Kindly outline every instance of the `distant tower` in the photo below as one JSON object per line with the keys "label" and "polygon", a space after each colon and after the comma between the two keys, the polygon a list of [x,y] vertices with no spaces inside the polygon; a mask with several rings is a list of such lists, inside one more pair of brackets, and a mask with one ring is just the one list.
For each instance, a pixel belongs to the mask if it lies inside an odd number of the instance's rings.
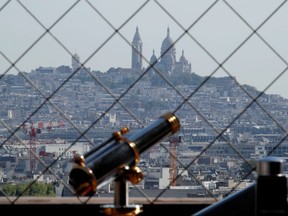
{"label": "distant tower", "polygon": [[73,72],[77,70],[79,70],[79,69],[81,66],[80,61],[80,57],[76,54],[72,56],[72,70]]}
{"label": "distant tower", "polygon": [[139,32],[138,28],[137,26],[136,30],[132,43],[132,69],[142,69],[142,45],[143,45]]}

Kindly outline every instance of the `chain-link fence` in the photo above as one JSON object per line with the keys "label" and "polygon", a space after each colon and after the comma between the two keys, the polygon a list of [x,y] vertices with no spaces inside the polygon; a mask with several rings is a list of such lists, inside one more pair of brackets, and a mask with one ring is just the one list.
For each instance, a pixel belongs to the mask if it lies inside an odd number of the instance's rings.
{"label": "chain-link fence", "polygon": [[[73,157],[80,155],[106,142],[114,132],[124,127],[129,127],[128,136],[142,129],[166,112],[174,113],[181,121],[181,129],[173,139],[169,137],[152,147],[140,156],[139,166],[143,170],[144,178],[140,183],[131,187],[131,196],[144,197],[151,203],[155,202],[161,197],[211,197],[217,200],[235,191],[246,187],[255,180],[255,161],[260,157],[268,155],[286,156],[288,147],[287,140],[287,101],[285,97],[285,79],[287,67],[286,46],[286,22],[287,6],[286,1],[194,1],[143,1],[131,2],[71,1],[61,2],[8,0],[0,2],[1,53],[0,57],[1,67],[0,88],[1,96],[1,167],[0,172],[1,192],[12,204],[24,196],[71,196],[73,191],[67,181]],[[100,197],[110,196],[113,186],[112,181],[95,194]],[[165,33],[157,43],[162,50],[152,47],[161,31]],[[182,55],[176,58],[176,49],[183,47]],[[64,55],[67,62],[61,62]],[[6,19],[12,19],[8,25]],[[48,186],[38,185],[43,182]],[[86,40],[91,42],[84,46]],[[123,61],[129,62],[128,67]]]}

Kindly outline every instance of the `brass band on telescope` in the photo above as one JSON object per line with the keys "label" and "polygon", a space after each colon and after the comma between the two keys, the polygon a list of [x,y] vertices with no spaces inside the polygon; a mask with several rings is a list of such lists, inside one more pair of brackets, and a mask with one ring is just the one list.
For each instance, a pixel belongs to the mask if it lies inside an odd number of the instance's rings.
{"label": "brass band on telescope", "polygon": [[139,163],[140,157],[140,155],[136,147],[136,146],[135,142],[133,142],[125,137],[122,137],[122,140],[127,144],[128,144],[129,147],[133,150],[134,154],[135,165]]}
{"label": "brass band on telescope", "polygon": [[180,123],[176,116],[169,112],[162,115],[162,117],[166,119],[171,125],[172,133],[176,133],[180,128]]}

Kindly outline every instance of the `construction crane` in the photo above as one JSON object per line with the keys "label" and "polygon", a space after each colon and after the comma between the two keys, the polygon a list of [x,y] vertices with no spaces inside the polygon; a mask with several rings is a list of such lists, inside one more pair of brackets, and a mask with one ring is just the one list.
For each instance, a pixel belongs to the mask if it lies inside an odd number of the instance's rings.
{"label": "construction crane", "polygon": [[33,174],[35,171],[35,155],[34,157],[33,153],[36,154],[36,136],[37,132],[35,127],[34,126],[32,122],[30,126],[29,136],[30,152],[30,170]]}
{"label": "construction crane", "polygon": [[64,121],[60,119],[58,120],[52,121],[52,120],[48,122],[45,122],[41,121],[37,122],[38,126],[38,128],[42,130],[43,129],[47,129],[48,133],[49,132],[54,128],[60,128],[65,126]]}
{"label": "construction crane", "polygon": [[[35,123],[37,127],[35,127],[33,122],[30,122],[30,130],[27,130],[26,125],[27,124],[23,124],[22,127],[22,129],[24,133],[29,135],[30,159],[30,169],[31,173],[34,173],[36,170],[36,156],[35,158],[36,150],[36,142],[37,144],[36,138],[38,137],[36,137],[38,133],[41,133],[41,130],[45,128],[45,126],[49,133],[51,131],[53,127],[64,127],[64,122],[61,120],[57,121],[59,122],[53,122],[55,123],[51,122],[53,121],[45,122],[40,121]],[[49,154],[50,156],[53,154]]]}
{"label": "construction crane", "polygon": [[35,128],[33,122],[31,122],[30,125],[30,130],[27,130],[26,125],[27,124],[23,124],[22,127],[23,132],[26,134],[28,133],[29,137],[29,142],[30,154],[29,152],[30,158],[30,172],[33,173],[34,173],[36,168],[35,165],[35,158],[34,154],[36,154],[36,140],[37,128]]}
{"label": "construction crane", "polygon": [[169,140],[170,150],[170,163],[169,170],[170,186],[176,186],[177,169],[176,164],[176,156],[177,158],[176,151],[176,144],[180,143],[181,141],[181,136],[170,136]]}

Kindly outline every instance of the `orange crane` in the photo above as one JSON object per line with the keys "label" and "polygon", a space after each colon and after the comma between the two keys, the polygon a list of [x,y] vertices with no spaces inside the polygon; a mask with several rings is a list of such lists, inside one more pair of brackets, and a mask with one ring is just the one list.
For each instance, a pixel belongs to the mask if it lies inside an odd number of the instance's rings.
{"label": "orange crane", "polygon": [[30,125],[30,129],[31,130],[27,131],[26,126],[26,124],[24,124],[22,125],[22,129],[25,134],[29,133],[29,138],[30,156],[30,170],[33,174],[35,170],[35,157],[31,152],[33,151],[36,155],[36,137],[37,131],[33,124],[33,122],[31,122]]}
{"label": "orange crane", "polygon": [[169,170],[170,186],[176,186],[177,169],[176,164],[176,156],[177,158],[176,151],[176,144],[181,142],[181,137],[179,136],[170,136],[169,140],[170,150],[170,163]]}
{"label": "orange crane", "polygon": [[29,135],[30,149],[30,170],[33,174],[35,171],[35,157],[31,152],[33,151],[35,155],[36,153],[36,136],[37,132],[35,127],[34,127],[33,123],[31,123]]}

